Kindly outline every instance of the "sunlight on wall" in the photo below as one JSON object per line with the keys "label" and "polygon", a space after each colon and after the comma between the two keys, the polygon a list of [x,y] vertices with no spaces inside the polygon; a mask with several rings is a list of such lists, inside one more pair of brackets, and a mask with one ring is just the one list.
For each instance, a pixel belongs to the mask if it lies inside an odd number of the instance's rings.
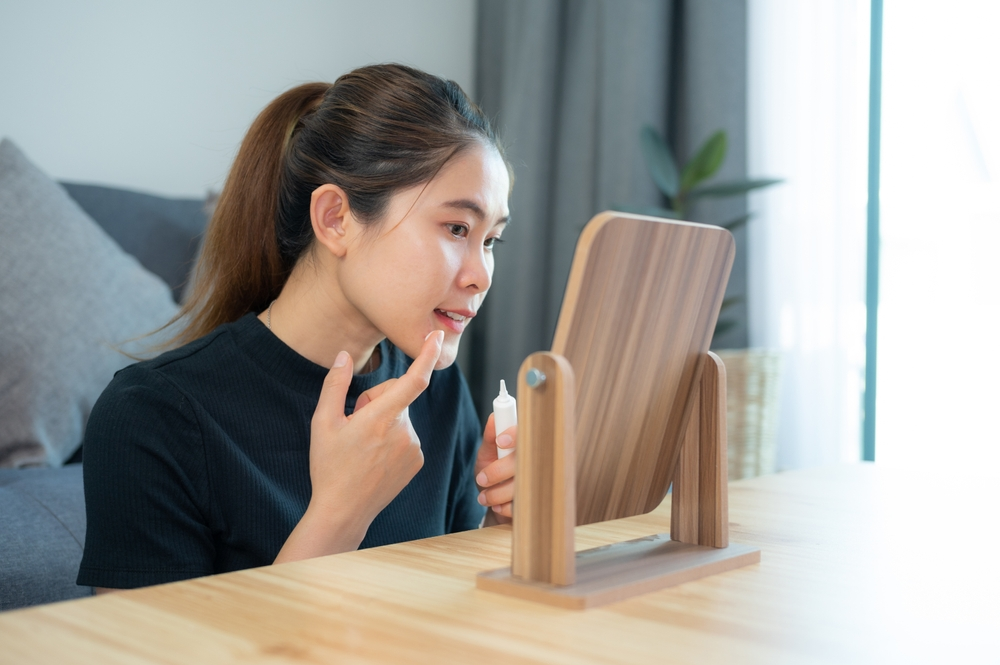
{"label": "sunlight on wall", "polygon": [[886,0],[884,16],[881,225],[881,290],[879,322],[876,460],[881,464],[942,466],[969,460],[980,469],[1000,470],[1000,407],[1000,359],[994,346],[1000,285],[996,270],[1000,223],[1000,45],[995,33],[1000,23],[1000,2],[958,0],[945,4],[923,0]]}

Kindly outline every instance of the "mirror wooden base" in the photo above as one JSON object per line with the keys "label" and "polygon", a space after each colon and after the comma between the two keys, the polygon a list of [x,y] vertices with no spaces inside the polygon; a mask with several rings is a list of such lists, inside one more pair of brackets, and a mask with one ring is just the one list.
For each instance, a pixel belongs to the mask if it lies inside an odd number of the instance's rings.
{"label": "mirror wooden base", "polygon": [[477,588],[569,609],[585,609],[623,600],[635,596],[760,562],[760,549],[734,543],[724,548],[707,547],[671,540],[669,534],[658,535],[622,542],[576,553],[576,580],[574,584],[563,586],[514,577],[509,568],[483,572],[477,576]]}

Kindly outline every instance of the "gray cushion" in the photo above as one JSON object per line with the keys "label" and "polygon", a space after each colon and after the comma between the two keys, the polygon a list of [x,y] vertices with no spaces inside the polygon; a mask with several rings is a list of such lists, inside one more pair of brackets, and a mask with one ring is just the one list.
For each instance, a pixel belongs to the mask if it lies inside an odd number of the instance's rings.
{"label": "gray cushion", "polygon": [[61,465],[80,444],[91,407],[117,369],[133,362],[117,348],[138,352],[144,343],[123,344],[166,323],[178,310],[165,283],[128,255],[71,200],[64,190],[28,161],[13,143],[6,139],[0,142],[0,313],[0,443],[0,466]]}
{"label": "gray cushion", "polygon": [[56,469],[0,469],[0,587],[0,611],[90,595],[92,588],[76,586],[76,581],[85,535],[86,520],[81,465],[75,464]]}
{"label": "gray cushion", "polygon": [[138,259],[145,268],[160,277],[171,287],[175,301],[180,302],[188,275],[197,251],[200,237],[206,226],[205,200],[196,199],[174,199],[109,187],[61,182],[63,187],[80,207],[92,218],[127,252]]}

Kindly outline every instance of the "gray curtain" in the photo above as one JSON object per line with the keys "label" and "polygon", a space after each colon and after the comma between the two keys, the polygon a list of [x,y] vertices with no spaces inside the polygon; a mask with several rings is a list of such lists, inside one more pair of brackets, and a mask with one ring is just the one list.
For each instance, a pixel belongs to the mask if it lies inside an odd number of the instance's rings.
{"label": "gray curtain", "polygon": [[[686,0],[679,3],[679,46],[675,63],[673,85],[675,102],[670,111],[670,135],[678,158],[684,160],[691,156],[708,136],[722,128],[728,133],[728,151],[725,161],[715,180],[741,180],[747,178],[747,19],[746,0]],[[731,304],[725,308],[720,320],[732,321],[735,325],[714,338],[713,349],[745,348],[748,344],[747,305],[746,225],[733,230],[737,251],[726,295]],[[747,213],[747,201],[745,197],[697,201],[688,214],[691,221],[720,223],[737,218]]]}
{"label": "gray curtain", "polygon": [[[527,354],[550,347],[577,238],[584,225],[595,213],[621,205],[662,205],[662,200],[646,170],[639,144],[640,127],[648,123],[676,142],[676,134],[705,121],[678,96],[698,79],[684,72],[689,17],[710,26],[718,17],[702,8],[710,5],[719,13],[738,8],[745,28],[745,0],[698,0],[696,12],[687,12],[677,0],[480,0],[478,14],[477,100],[498,125],[516,176],[511,202],[511,222],[497,251],[494,283],[461,358],[481,415],[485,418],[502,379],[515,386],[518,368]],[[745,73],[745,36],[738,65]],[[745,89],[740,89],[740,114],[745,107]],[[692,149],[684,142],[676,144],[681,152]],[[707,103],[718,103],[718,96],[708,96]]]}

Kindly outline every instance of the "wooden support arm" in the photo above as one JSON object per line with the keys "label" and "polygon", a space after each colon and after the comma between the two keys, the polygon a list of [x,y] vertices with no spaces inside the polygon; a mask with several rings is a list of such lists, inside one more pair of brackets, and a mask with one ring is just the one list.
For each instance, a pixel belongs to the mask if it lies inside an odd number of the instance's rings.
{"label": "wooden support arm", "polygon": [[575,409],[573,369],[564,357],[548,352],[539,352],[529,356],[521,365],[518,380],[519,417],[518,450],[513,520],[512,573],[517,578],[565,586],[575,582],[574,528],[576,524],[576,443],[574,435]]}
{"label": "wooden support arm", "polygon": [[689,417],[673,481],[672,498],[671,539],[682,542],[718,548],[728,547],[728,471],[726,419],[726,374],[724,364],[716,354],[708,352],[704,359],[699,388],[695,395],[695,404]]}

